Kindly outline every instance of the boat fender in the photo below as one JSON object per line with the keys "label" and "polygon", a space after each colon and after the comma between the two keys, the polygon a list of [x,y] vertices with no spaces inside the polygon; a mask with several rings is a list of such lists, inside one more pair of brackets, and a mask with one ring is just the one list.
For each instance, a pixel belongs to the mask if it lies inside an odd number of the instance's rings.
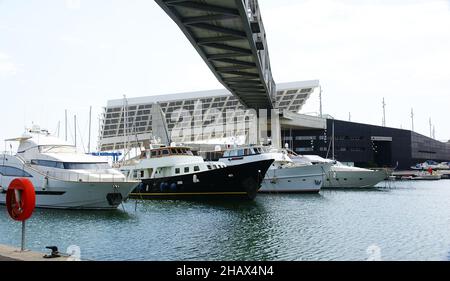
{"label": "boat fender", "polygon": [[162,182],[160,185],[160,189],[161,191],[165,191],[167,189],[168,185],[166,182]]}
{"label": "boat fender", "polygon": [[193,183],[197,183],[200,182],[200,181],[195,173],[193,176]]}
{"label": "boat fender", "polygon": [[176,183],[172,183],[170,186],[170,188],[172,191],[176,191],[177,189],[177,184]]}
{"label": "boat fender", "polygon": [[42,190],[45,191],[47,190],[48,184],[48,178],[46,175],[43,180]]}

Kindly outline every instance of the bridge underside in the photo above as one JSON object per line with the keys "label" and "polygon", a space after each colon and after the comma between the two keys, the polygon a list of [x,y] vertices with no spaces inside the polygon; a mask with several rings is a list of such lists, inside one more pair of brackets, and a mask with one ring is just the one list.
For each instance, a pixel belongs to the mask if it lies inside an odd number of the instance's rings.
{"label": "bridge underside", "polygon": [[227,1],[215,0],[194,0],[190,1],[176,0],[155,0],[180,28],[220,82],[247,107],[257,109],[262,108],[269,109],[274,107],[275,84],[272,77],[265,33],[257,2],[253,0],[231,0]]}

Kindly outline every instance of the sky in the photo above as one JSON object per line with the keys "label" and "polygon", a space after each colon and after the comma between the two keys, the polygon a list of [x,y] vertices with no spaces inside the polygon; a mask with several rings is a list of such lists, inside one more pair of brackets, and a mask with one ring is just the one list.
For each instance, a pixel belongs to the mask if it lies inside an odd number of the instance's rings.
{"label": "sky", "polygon": [[[73,117],[77,115],[78,145],[87,147],[89,106],[92,106],[93,118],[91,143],[94,148],[98,134],[98,116],[109,99],[143,96],[223,88],[179,29],[153,0],[0,0],[0,101],[2,105],[0,112],[0,141],[21,135],[26,127],[37,124],[56,135],[59,122],[60,137],[64,138],[64,111],[68,110],[68,140],[73,141]],[[386,101],[386,126],[411,129],[411,107],[415,113],[415,131],[429,136],[429,117],[435,127],[436,139],[446,141],[450,139],[449,113],[450,107],[450,0],[259,0],[268,40],[273,75],[276,82],[284,82],[319,79],[323,89],[323,112],[339,119],[348,120],[350,113],[351,121],[380,125],[382,120],[382,98]],[[318,93],[311,98],[304,110],[313,113],[318,111]]]}

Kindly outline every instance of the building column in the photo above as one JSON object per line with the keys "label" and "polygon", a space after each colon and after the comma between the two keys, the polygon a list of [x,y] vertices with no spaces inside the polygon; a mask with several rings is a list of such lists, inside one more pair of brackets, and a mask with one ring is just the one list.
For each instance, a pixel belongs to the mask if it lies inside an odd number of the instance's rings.
{"label": "building column", "polygon": [[281,135],[280,117],[280,113],[279,109],[272,109],[271,112],[271,143],[273,147],[278,149],[282,148]]}

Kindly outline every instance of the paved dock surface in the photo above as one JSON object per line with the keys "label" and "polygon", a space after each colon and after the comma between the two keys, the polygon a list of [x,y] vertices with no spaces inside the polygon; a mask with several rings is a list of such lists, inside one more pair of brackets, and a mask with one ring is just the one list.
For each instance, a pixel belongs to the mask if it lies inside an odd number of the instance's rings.
{"label": "paved dock surface", "polygon": [[23,252],[18,248],[13,247],[4,245],[0,245],[0,261],[67,261],[67,257],[63,257],[48,259],[42,257],[46,254],[42,253],[30,251],[23,251]]}

